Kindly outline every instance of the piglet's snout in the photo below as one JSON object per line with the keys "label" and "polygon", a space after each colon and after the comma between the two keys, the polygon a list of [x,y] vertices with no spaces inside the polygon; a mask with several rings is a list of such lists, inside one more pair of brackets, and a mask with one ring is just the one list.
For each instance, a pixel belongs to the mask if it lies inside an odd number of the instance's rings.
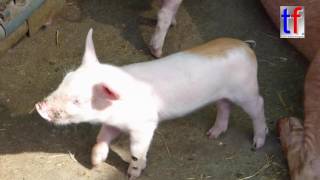
{"label": "piglet's snout", "polygon": [[40,102],[39,102],[35,104],[35,107],[40,116],[45,119],[49,121],[51,121],[51,119],[49,115],[49,109],[47,103],[47,101],[45,100]]}

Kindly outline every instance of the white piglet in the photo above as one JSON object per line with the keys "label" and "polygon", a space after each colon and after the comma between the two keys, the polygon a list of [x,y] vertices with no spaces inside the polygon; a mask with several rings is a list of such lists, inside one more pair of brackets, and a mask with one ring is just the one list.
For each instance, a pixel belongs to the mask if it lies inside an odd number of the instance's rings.
{"label": "white piglet", "polygon": [[97,138],[97,142],[92,151],[92,164],[97,165],[107,158],[110,142],[122,132],[127,132],[130,136],[130,147],[132,158],[127,172],[131,180],[139,176],[146,165],[147,154],[154,132],[160,121],[180,117],[211,103],[216,102],[217,108],[217,117],[215,123],[207,133],[210,138],[216,138],[223,132],[227,130],[231,102],[240,106],[252,117],[254,133],[253,142],[255,148],[259,148],[264,145],[266,135],[268,131],[265,121],[263,99],[259,94],[257,78],[257,64],[255,55],[245,42],[236,39],[222,38],[211,41],[206,44],[153,61],[133,64],[120,67],[99,63],[94,48],[91,29],[87,35],[85,51],[81,66],[77,69],[67,74],[58,88],[42,101],[36,104],[37,111],[46,120],[55,124],[64,124],[86,122],[94,122],[103,123]]}

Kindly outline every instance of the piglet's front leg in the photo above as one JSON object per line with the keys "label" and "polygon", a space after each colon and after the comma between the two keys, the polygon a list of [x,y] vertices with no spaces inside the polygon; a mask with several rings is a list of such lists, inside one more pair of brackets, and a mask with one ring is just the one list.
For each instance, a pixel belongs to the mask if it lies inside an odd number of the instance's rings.
{"label": "piglet's front leg", "polygon": [[93,166],[95,166],[106,160],[109,150],[109,145],[112,141],[115,138],[120,134],[120,130],[116,128],[107,125],[103,125],[101,128],[99,133],[97,137],[97,142],[93,148],[92,150],[91,161]]}
{"label": "piglet's front leg", "polygon": [[128,170],[128,174],[129,180],[133,180],[140,176],[143,169],[145,169],[146,165],[147,157],[147,153],[154,133],[155,127],[143,126],[136,130],[131,131],[130,134],[130,138],[131,142],[130,147],[132,157]]}

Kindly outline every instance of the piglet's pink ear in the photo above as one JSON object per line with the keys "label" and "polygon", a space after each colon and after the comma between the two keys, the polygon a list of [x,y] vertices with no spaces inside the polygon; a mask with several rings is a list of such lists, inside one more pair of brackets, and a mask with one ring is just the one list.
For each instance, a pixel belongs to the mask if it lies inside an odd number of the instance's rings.
{"label": "piglet's pink ear", "polygon": [[106,85],[104,83],[100,83],[93,86],[92,92],[91,103],[92,108],[98,110],[103,110],[110,106],[112,103],[112,101],[117,100],[120,98],[119,94],[115,92],[115,91],[111,89]]}
{"label": "piglet's pink ear", "polygon": [[105,85],[101,85],[102,91],[107,98],[111,100],[118,100],[120,97],[118,93],[113,90],[109,87]]}

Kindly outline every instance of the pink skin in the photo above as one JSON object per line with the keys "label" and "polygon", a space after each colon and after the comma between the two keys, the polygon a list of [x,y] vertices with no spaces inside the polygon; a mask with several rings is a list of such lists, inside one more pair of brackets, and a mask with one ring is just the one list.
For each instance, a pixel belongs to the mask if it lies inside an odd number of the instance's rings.
{"label": "pink skin", "polygon": [[214,138],[218,138],[220,134],[226,131],[227,130],[229,118],[231,107],[230,107],[231,105],[229,101],[225,99],[223,99],[218,101],[217,100],[216,106],[217,104],[217,115],[216,120],[214,125],[207,133],[207,134],[210,139]]}
{"label": "pink skin", "polygon": [[129,180],[133,180],[140,176],[142,172],[143,169],[145,169],[147,161],[147,155],[150,144],[153,137],[154,131],[156,128],[156,126],[150,126],[147,130],[143,127],[140,128],[130,132],[130,149],[132,157],[129,167],[127,172],[129,177]]}
{"label": "pink skin", "polygon": [[36,103],[35,107],[37,111],[41,116],[42,117],[47,120],[47,121],[52,122],[56,121],[62,112],[61,113],[58,109],[50,108],[48,101],[49,100],[44,99],[43,101]]}
{"label": "pink skin", "polygon": [[264,104],[263,99],[262,97],[254,98],[249,98],[246,100],[242,102],[238,102],[245,112],[247,112],[253,121],[254,136],[253,141],[253,147],[257,149],[263,146],[265,142],[265,134],[269,133],[268,132],[268,129],[265,123],[264,110]]}
{"label": "pink skin", "polygon": [[[239,101],[234,103],[236,103],[241,107],[249,114],[253,121],[254,134],[253,145],[255,149],[257,149],[263,146],[265,142],[265,134],[268,133],[268,129],[265,123],[263,99],[260,97],[256,98],[248,98],[244,101]],[[207,133],[208,137],[211,138],[218,138],[220,134],[226,131],[227,130],[230,112],[231,105],[229,101],[225,99],[224,99],[217,101],[217,117],[214,125]]]}
{"label": "pink skin", "polygon": [[97,142],[94,146],[92,150],[91,161],[93,166],[94,165],[95,166],[106,160],[109,150],[109,146],[113,139],[114,139],[122,132],[118,129],[107,125],[103,125],[101,128],[99,133],[97,137]]}
{"label": "pink skin", "polygon": [[42,117],[50,122],[51,120],[51,118],[50,118],[48,113],[45,112],[48,112],[47,101],[45,100],[42,101],[37,103],[36,104],[35,106],[37,111],[41,116]]}
{"label": "pink skin", "polygon": [[152,54],[153,55],[158,58],[162,56],[162,50],[165,38],[168,30],[171,24],[175,26],[176,22],[175,16],[178,9],[182,1],[183,0],[159,0],[160,4],[161,4],[161,8],[158,13],[158,19],[155,32],[154,33],[151,39],[150,44],[150,50]]}

